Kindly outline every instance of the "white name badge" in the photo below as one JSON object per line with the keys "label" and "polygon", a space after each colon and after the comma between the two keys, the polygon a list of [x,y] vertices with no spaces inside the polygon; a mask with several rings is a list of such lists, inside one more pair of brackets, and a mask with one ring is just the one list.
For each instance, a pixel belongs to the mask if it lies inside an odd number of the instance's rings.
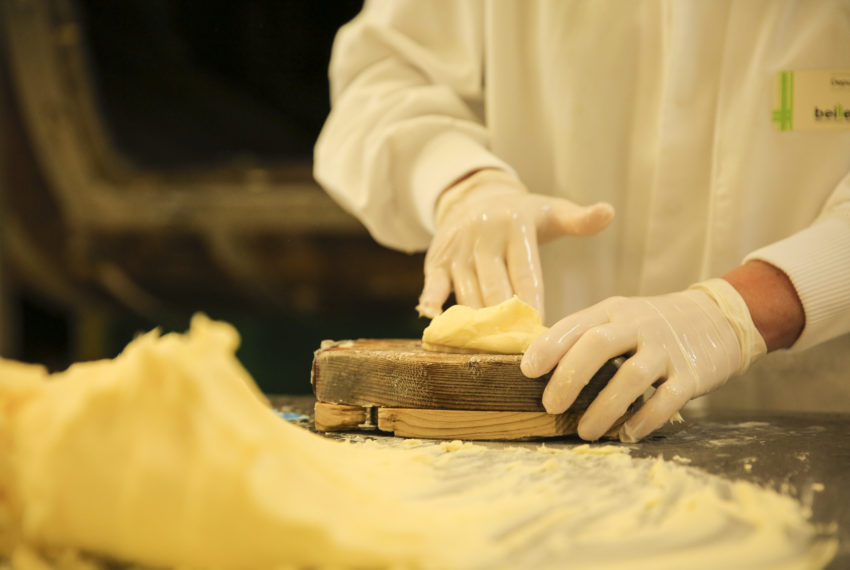
{"label": "white name badge", "polygon": [[816,70],[784,71],[777,73],[776,96],[772,120],[776,127],[782,131],[825,130],[841,130],[850,129],[850,69],[826,69]]}

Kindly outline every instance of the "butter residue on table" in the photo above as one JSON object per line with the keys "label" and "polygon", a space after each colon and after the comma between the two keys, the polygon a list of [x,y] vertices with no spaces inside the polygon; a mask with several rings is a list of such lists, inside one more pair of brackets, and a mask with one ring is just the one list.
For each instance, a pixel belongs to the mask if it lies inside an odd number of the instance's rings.
{"label": "butter residue on table", "polygon": [[532,307],[515,296],[494,306],[477,309],[462,305],[454,305],[433,319],[423,332],[422,342],[425,346],[442,347],[505,354],[520,354],[525,352],[531,342],[548,329],[543,325],[539,313]]}
{"label": "butter residue on table", "polygon": [[142,566],[231,569],[296,567],[489,568],[508,567],[569,568],[816,568],[826,564],[835,551],[835,541],[808,522],[805,508],[788,496],[741,481],[728,481],[670,461],[633,458],[624,446],[582,446],[564,449],[497,448],[471,443],[358,438],[344,442],[326,439],[278,418],[235,357],[239,336],[231,326],[197,315],[187,335],[149,333],[133,341],[117,359],[78,364],[58,375],[7,361],[0,362],[0,546],[9,566],[22,569],[57,552],[79,552]]}

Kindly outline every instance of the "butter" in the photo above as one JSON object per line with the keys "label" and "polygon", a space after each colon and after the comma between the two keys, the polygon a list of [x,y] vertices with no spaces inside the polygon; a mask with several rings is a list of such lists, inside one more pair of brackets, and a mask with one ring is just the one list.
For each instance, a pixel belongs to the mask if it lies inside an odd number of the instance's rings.
{"label": "butter", "polygon": [[[587,445],[569,448],[494,448],[458,441],[433,444],[379,437],[342,442],[324,438],[282,420],[270,408],[234,355],[240,338],[231,326],[197,315],[187,335],[152,332],[137,338],[116,359],[76,364],[60,374],[0,358],[0,526],[0,569],[100,570],[114,566],[108,560],[135,567],[273,570],[280,568],[571,568],[578,570],[627,567],[631,569],[699,568],[822,568],[834,556],[838,543],[806,522],[807,510],[789,496],[742,481],[730,481],[658,458],[632,458],[624,447]],[[507,308],[529,316],[522,306],[510,301]]]}
{"label": "butter", "polygon": [[447,347],[469,351],[509,354],[520,354],[525,352],[530,344],[547,329],[542,323],[539,313],[531,306],[515,297],[494,306],[477,309],[462,305],[454,305],[433,319],[423,332],[422,340],[426,347]]}

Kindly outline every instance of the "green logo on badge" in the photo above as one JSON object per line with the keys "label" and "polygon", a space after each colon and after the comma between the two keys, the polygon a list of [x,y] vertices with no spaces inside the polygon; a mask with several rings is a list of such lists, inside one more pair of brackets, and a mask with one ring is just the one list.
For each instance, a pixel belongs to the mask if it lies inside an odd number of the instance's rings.
{"label": "green logo on badge", "polygon": [[789,131],[793,129],[793,103],[794,75],[794,71],[784,71],[779,74],[778,87],[778,96],[779,108],[773,111],[772,120],[777,126],[780,131]]}

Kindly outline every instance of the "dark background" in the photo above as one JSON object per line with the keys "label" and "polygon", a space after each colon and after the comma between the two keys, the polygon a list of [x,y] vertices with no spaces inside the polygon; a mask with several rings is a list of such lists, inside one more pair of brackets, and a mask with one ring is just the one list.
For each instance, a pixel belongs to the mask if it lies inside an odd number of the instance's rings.
{"label": "dark background", "polygon": [[327,70],[333,38],[338,28],[357,14],[362,2],[339,0],[327,2],[256,0],[234,2],[229,0],[77,0],[100,102],[117,147],[137,162],[152,168],[181,168],[212,165],[244,155],[267,160],[310,160],[313,144],[329,109]]}
{"label": "dark background", "polygon": [[[333,38],[338,28],[359,12],[361,1],[318,2],[263,0],[235,2],[223,0],[75,0],[56,3],[70,9],[79,26],[87,81],[116,155],[143,170],[189,174],[247,163],[272,165],[309,175],[313,145],[329,110],[327,70]],[[180,284],[173,278],[175,294],[169,299],[169,287],[160,285],[158,292],[167,302],[167,310],[141,315],[108,299],[87,317],[17,275],[14,257],[5,270],[6,316],[13,315],[4,356],[45,364],[57,371],[76,360],[115,356],[134,335],[158,326],[166,331],[186,329],[191,314],[199,310],[234,324],[244,339],[238,355],[264,391],[272,393],[308,393],[311,355],[323,339],[402,337],[418,337],[425,324],[414,312],[416,297],[409,283],[420,279],[421,258],[394,252],[404,270],[388,270],[391,283],[397,271],[399,286],[408,291],[402,301],[383,297],[380,291],[359,291],[352,302],[342,294],[324,293],[306,306],[269,307],[238,301],[235,286],[232,292],[190,254],[176,257],[186,243],[173,240],[155,250],[152,236],[136,236],[132,239],[106,238],[100,246],[107,256],[143,259],[152,273],[161,266],[180,265],[180,275],[194,275],[211,286],[188,300],[177,292]],[[28,138],[11,75],[6,72],[6,131],[7,199],[9,209],[19,208],[33,234],[54,239],[42,247],[48,252],[64,248],[60,214],[49,204],[27,205],[25,198],[45,184],[33,152],[27,152]],[[320,236],[309,242],[319,257],[332,255],[342,241]],[[366,237],[359,237],[357,255],[367,259],[389,254]],[[333,270],[321,278],[341,291],[358,289],[358,279],[336,284]],[[347,275],[370,265],[353,257]],[[276,270],[298,272],[298,267],[288,266]],[[26,167],[33,172],[24,176],[17,173]]]}

